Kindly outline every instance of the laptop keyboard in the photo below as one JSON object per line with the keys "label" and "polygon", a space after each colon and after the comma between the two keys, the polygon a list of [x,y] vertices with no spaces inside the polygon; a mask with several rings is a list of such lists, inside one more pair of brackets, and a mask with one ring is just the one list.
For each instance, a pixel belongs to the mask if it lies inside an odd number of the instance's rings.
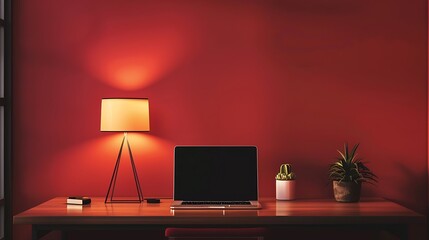
{"label": "laptop keyboard", "polygon": [[183,200],[182,205],[251,205],[250,201],[184,201]]}

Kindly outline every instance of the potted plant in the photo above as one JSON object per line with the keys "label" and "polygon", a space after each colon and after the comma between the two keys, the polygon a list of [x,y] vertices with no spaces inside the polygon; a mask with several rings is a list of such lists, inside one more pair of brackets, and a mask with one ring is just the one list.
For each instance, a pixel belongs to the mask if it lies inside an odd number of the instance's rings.
{"label": "potted plant", "polygon": [[376,183],[377,181],[377,176],[358,158],[356,158],[357,154],[356,151],[359,145],[359,144],[354,145],[351,151],[349,151],[347,142],[344,145],[344,152],[337,150],[339,153],[338,161],[330,165],[329,172],[329,177],[333,182],[333,188],[335,200],[339,202],[358,202],[360,198],[361,186],[361,182]]}
{"label": "potted plant", "polygon": [[276,176],[276,199],[279,200],[291,200],[295,199],[295,174],[292,172],[290,164],[282,164],[280,167],[280,171]]}

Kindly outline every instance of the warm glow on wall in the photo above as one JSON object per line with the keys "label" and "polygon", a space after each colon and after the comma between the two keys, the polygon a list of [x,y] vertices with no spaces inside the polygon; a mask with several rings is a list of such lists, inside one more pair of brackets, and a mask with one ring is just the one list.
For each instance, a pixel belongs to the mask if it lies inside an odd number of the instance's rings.
{"label": "warm glow on wall", "polygon": [[[149,79],[150,74],[150,70],[148,70],[141,66],[145,65],[142,63],[143,64],[139,66],[137,63],[135,67],[131,64],[120,64],[115,67],[112,68],[116,69],[112,71],[112,78],[115,79],[122,79],[121,84],[121,85],[124,89],[128,89],[130,90],[134,89],[138,89],[142,86],[144,82],[148,83],[150,81],[146,80]],[[151,68],[154,69],[154,67]]]}
{"label": "warm glow on wall", "polygon": [[[147,24],[147,19],[143,23],[134,19],[116,19],[114,23],[110,19],[106,19],[99,31],[99,35],[90,45],[86,53],[86,65],[89,71],[97,79],[113,87],[124,90],[138,90],[150,85],[161,78],[184,60],[185,56],[189,55],[192,49],[188,47],[193,44],[187,40],[191,36],[184,27],[179,27],[189,25],[176,22],[174,28],[168,27],[161,23],[154,29],[153,25]],[[129,31],[130,27],[134,31]],[[115,32],[110,30],[115,28]],[[124,29],[123,26],[129,26]]]}

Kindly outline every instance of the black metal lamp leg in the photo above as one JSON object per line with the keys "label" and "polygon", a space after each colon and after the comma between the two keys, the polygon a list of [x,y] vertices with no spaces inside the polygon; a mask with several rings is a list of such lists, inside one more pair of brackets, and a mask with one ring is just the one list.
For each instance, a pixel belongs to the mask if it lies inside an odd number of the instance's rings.
{"label": "black metal lamp leg", "polygon": [[127,138],[127,142],[130,158],[132,167],[134,176],[135,184],[136,182],[136,187],[138,195],[139,201],[142,202],[143,200],[143,196],[140,184],[138,177],[137,171],[135,165],[131,149],[128,139]]}
{"label": "black metal lamp leg", "polygon": [[[127,138],[127,134],[125,131],[124,135],[119,152],[115,166],[111,179],[108,190],[105,200],[105,203],[111,203],[115,202],[118,203],[125,203],[136,202],[141,203],[143,200],[143,196],[137,172],[132,154],[131,148],[129,142]],[[126,140],[129,153],[135,182],[138,195],[138,200],[115,200],[113,199],[116,182],[117,177],[119,169],[120,161],[125,140]],[[110,200],[109,198],[110,195]]]}

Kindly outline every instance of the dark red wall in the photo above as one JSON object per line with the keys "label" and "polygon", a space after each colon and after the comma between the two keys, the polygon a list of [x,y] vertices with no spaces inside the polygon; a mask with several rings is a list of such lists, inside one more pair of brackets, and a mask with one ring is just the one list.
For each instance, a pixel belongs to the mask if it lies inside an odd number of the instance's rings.
{"label": "dark red wall", "polygon": [[[175,145],[256,145],[259,149],[260,196],[275,196],[275,175],[281,163],[292,163],[298,178],[298,198],[332,198],[332,193],[326,171],[344,142],[361,143],[359,153],[380,178],[378,187],[364,185],[364,196],[380,196],[394,200],[422,213],[427,210],[427,0],[362,0],[314,0],[158,1],[16,0],[13,11],[13,81],[14,85],[13,134],[13,198],[15,214],[55,196],[80,195],[105,196],[122,135],[99,131],[101,97],[146,97],[150,99],[151,129],[149,133],[129,134],[145,196],[172,197],[173,149]],[[119,178],[118,194],[131,195],[135,191],[128,177]],[[17,239],[29,238],[28,228],[17,226],[14,233]]]}

